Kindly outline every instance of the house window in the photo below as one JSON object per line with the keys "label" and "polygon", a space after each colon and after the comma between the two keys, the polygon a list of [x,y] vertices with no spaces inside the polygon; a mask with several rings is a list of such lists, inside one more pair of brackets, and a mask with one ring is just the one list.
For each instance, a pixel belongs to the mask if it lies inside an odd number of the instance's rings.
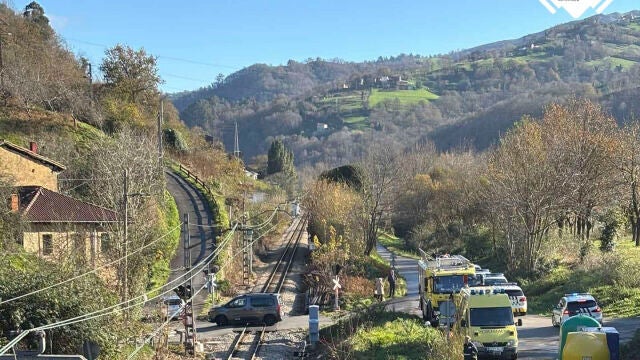
{"label": "house window", "polygon": [[106,253],[110,251],[112,247],[110,236],[108,233],[102,233],[100,239],[100,249],[102,253]]}
{"label": "house window", "polygon": [[51,234],[46,234],[42,236],[42,254],[45,255],[51,255],[53,252],[53,239]]}

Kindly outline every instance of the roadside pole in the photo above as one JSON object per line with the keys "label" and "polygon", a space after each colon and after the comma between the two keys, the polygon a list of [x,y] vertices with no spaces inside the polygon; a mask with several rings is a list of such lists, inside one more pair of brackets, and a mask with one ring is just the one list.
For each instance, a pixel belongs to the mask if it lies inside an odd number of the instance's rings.
{"label": "roadside pole", "polygon": [[334,295],[335,300],[334,309],[336,310],[340,310],[339,301],[339,290],[341,289],[341,285],[339,283],[339,275],[336,275],[334,280],[333,281],[334,285],[333,288],[335,292],[335,297]]}

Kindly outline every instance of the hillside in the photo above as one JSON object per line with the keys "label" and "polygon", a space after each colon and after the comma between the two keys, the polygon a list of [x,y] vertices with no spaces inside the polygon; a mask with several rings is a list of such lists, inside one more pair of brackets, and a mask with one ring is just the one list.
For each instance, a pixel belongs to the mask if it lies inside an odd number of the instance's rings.
{"label": "hillside", "polygon": [[285,66],[254,65],[231,75],[215,86],[174,96],[174,101],[187,125],[201,127],[223,141],[229,149],[233,143],[232,123],[238,121],[241,147],[247,160],[256,155],[265,153],[272,138],[283,137],[294,150],[299,165],[309,165],[321,162],[334,165],[356,158],[374,141],[386,141],[405,146],[430,140],[443,150],[461,146],[470,146],[482,150],[491,144],[525,114],[540,115],[545,104],[573,96],[586,97],[599,102],[621,122],[627,121],[638,110],[633,99],[639,91],[640,69],[640,11],[624,14],[601,15],[561,25],[514,40],[502,41],[442,56],[403,55],[361,63],[315,59],[302,63],[291,61]]}

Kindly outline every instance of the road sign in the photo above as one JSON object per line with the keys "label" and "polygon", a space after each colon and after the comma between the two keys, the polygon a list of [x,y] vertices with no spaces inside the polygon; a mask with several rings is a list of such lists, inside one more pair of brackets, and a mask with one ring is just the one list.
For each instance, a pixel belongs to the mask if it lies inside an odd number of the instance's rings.
{"label": "road sign", "polygon": [[336,278],[332,280],[334,284],[333,289],[334,290],[336,290],[341,289],[341,285],[339,283],[339,279],[337,276]]}
{"label": "road sign", "polygon": [[341,285],[339,283],[339,277],[337,274],[333,280],[332,280],[334,284],[333,289],[335,292],[335,297],[334,295],[335,300],[334,309],[336,310],[340,310],[339,301],[339,289],[341,289]]}

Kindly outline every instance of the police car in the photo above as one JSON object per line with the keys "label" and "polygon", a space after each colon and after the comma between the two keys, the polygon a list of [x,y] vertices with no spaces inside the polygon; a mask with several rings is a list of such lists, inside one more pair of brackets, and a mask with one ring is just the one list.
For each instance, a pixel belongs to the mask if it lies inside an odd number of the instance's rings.
{"label": "police car", "polygon": [[570,317],[580,314],[588,315],[597,321],[602,325],[603,323],[603,313],[596,300],[591,294],[585,293],[573,293],[571,294],[566,294],[553,309],[552,314],[552,324],[554,327],[558,327]]}
{"label": "police car", "polygon": [[517,283],[506,283],[493,286],[498,289],[504,289],[510,299],[514,316],[522,316],[526,315],[527,311],[527,299],[524,293]]}

